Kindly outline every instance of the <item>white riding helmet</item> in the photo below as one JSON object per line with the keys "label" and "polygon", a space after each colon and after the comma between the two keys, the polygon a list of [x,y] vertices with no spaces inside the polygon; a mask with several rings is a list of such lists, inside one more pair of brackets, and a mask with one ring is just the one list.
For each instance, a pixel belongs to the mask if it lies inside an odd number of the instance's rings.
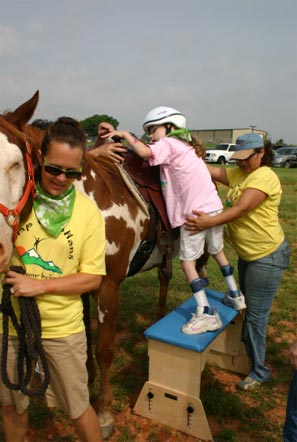
{"label": "white riding helmet", "polygon": [[162,125],[168,123],[172,124],[178,128],[181,129],[186,127],[186,121],[185,116],[178,111],[176,109],[164,106],[160,106],[153,109],[148,113],[144,119],[143,126],[144,131],[148,134],[148,128],[155,125]]}

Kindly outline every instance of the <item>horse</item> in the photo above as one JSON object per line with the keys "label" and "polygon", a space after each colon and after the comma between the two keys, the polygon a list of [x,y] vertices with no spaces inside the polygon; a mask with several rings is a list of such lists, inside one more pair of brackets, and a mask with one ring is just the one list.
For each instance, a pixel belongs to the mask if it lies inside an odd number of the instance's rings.
{"label": "horse", "polygon": [[[106,268],[107,274],[103,277],[101,285],[92,294],[96,301],[98,336],[96,347],[96,358],[100,372],[99,417],[103,438],[107,437],[113,432],[114,421],[111,411],[112,395],[109,379],[109,373],[114,357],[117,318],[120,301],[119,291],[120,285],[128,276],[154,268],[158,268],[159,288],[159,316],[166,314],[166,302],[168,287],[171,277],[170,267],[164,258],[168,251],[171,259],[173,241],[169,241],[166,235],[165,244],[157,240],[157,225],[161,226],[160,219],[144,199],[137,193],[121,168],[110,160],[100,157],[96,159],[88,150],[85,155],[82,177],[74,183],[78,190],[94,200],[104,215],[106,227]],[[5,163],[9,174],[2,168],[0,178],[7,190],[0,193],[0,201],[12,212],[28,183],[33,179],[29,172],[33,166],[26,166],[28,156],[36,166],[36,151],[41,145],[42,131],[27,124],[34,113],[39,97],[37,91],[32,98],[7,115],[0,117],[0,145],[5,154]],[[13,226],[5,221],[2,211],[0,228],[2,233],[0,241],[1,271],[7,266],[13,245]],[[96,372],[91,350],[89,296],[83,295],[84,310],[88,344],[88,358],[87,363],[90,382],[94,379]],[[24,218],[32,206],[33,192],[31,188],[23,208],[16,210],[14,227],[15,233],[19,224],[16,220],[19,213]],[[135,265],[135,258],[142,247],[140,266]],[[164,228],[160,236],[164,235]]]}

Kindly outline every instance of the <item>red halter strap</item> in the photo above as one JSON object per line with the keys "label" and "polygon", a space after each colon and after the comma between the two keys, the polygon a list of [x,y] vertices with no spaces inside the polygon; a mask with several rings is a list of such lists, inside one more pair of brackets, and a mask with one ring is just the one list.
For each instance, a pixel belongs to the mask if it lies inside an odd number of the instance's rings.
{"label": "red halter strap", "polygon": [[29,144],[26,142],[27,151],[25,155],[26,159],[27,169],[27,180],[23,195],[22,196],[14,209],[10,209],[0,203],[0,213],[2,213],[5,218],[8,225],[13,228],[13,240],[15,241],[18,232],[19,222],[19,216],[28,200],[30,194],[34,197],[35,190],[35,186],[34,171],[31,157],[28,151],[30,148]]}

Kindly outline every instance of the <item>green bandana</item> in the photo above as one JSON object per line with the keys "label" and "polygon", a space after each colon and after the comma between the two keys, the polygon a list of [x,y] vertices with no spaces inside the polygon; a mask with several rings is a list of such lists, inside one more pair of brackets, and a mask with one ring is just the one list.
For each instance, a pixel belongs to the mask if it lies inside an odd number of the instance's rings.
{"label": "green bandana", "polygon": [[192,140],[190,132],[187,128],[183,128],[185,129],[179,129],[172,131],[166,136],[171,137],[173,137],[172,136],[180,139],[184,141],[190,142]]}
{"label": "green bandana", "polygon": [[54,237],[58,236],[66,225],[71,217],[75,199],[75,188],[73,185],[65,192],[59,196],[53,196],[46,193],[41,188],[39,183],[37,183],[36,192],[33,204],[34,211],[37,218],[48,234]]}

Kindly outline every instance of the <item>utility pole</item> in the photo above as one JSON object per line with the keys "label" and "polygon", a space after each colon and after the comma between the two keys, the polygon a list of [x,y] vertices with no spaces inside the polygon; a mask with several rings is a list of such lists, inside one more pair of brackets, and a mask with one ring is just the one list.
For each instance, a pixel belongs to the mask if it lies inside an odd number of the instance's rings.
{"label": "utility pole", "polygon": [[253,134],[255,127],[256,129],[256,125],[251,125],[249,126],[251,129],[251,130]]}

